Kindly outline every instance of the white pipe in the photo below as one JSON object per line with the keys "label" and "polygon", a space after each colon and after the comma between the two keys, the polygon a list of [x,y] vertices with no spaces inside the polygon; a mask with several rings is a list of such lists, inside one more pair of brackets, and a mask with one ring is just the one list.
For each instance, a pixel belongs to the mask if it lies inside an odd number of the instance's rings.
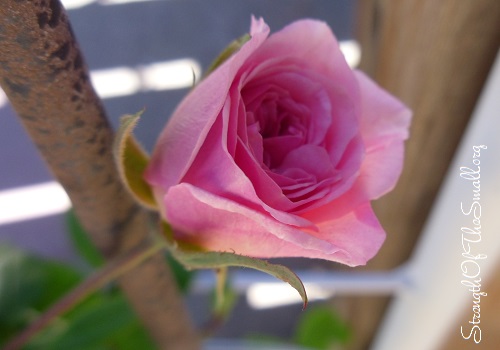
{"label": "white pipe", "polygon": [[[391,295],[402,291],[409,288],[409,282],[405,276],[405,268],[399,268],[392,271],[382,272],[336,272],[328,271],[318,272],[306,270],[294,271],[305,285],[315,285],[320,287],[326,291],[333,292],[337,295],[341,294],[346,295]],[[245,292],[255,284],[265,284],[271,286],[289,285],[271,276],[261,272],[247,269],[235,269],[230,272],[230,279],[232,288],[241,293]],[[205,293],[213,288],[215,279],[213,271],[199,271],[190,289],[191,293]]]}
{"label": "white pipe", "polygon": [[[309,301],[323,300],[338,295],[392,295],[410,288],[406,277],[405,268],[401,267],[392,271],[382,272],[339,272],[325,271],[321,272],[315,271],[295,271],[302,281],[305,287]],[[298,293],[289,285],[269,275],[252,270],[244,269],[232,269],[230,276],[231,286],[237,292],[246,294],[248,304],[255,309],[262,309],[276,307],[291,304],[298,304],[302,302]],[[198,294],[205,294],[214,289],[215,275],[210,271],[199,271],[189,291]]]}

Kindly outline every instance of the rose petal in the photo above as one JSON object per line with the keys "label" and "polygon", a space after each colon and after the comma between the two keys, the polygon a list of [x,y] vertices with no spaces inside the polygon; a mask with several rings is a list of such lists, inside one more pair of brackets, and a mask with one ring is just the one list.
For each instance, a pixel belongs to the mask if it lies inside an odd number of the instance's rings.
{"label": "rose petal", "polygon": [[[318,224],[319,231],[311,233],[317,237],[327,240],[339,248],[339,261],[351,266],[363,265],[377,253],[385,239],[385,233],[373,211],[369,203],[365,203],[347,214]],[[323,255],[316,257],[326,259]]]}
{"label": "rose petal", "polygon": [[237,202],[213,194],[188,184],[184,183],[169,189],[164,199],[167,220],[175,227],[181,230],[185,236],[181,238],[211,250],[229,251],[233,250],[239,254],[246,254],[254,256],[271,256],[281,249],[276,246],[267,246],[259,238],[271,235],[285,242],[297,244],[308,249],[319,250],[330,253],[336,250],[333,245],[308,234],[290,225],[281,223],[268,215],[259,212]]}
{"label": "rose petal", "polygon": [[[279,206],[270,205],[262,200],[257,194],[258,183],[249,177],[250,170],[246,171],[238,166],[226,146],[230,121],[229,115],[230,105],[226,103],[222,118],[218,118],[208,134],[204,143],[199,150],[194,161],[182,179],[182,182],[193,184],[202,189],[238,202],[256,210],[256,208],[267,212],[282,223],[302,227],[313,227],[312,223],[300,217],[282,210]],[[254,170],[259,171],[258,175],[268,177],[260,166]],[[276,194],[282,196],[281,189],[275,185]],[[242,147],[237,147],[235,158],[240,158],[238,150]],[[272,196],[272,187],[267,187],[268,193]],[[248,153],[249,161],[255,162]]]}
{"label": "rose petal", "polygon": [[297,21],[266,39],[270,29],[263,21],[252,19],[251,40],[188,95],[175,112],[171,121],[161,135],[146,175],[162,208],[162,213],[176,230],[176,237],[199,245],[208,250],[230,251],[256,257],[290,257],[297,256],[326,259],[352,265],[364,264],[378,251],[385,235],[368,202],[392,189],[401,171],[404,139],[408,137],[410,114],[406,107],[359,72],[353,74],[340,51],[336,39],[326,24],[310,20]]}
{"label": "rose petal", "polygon": [[179,182],[193,161],[226,100],[229,89],[239,68],[247,59],[265,40],[269,33],[269,27],[261,20],[252,19],[251,38],[241,49],[232,56],[213,73],[204,80],[183,100],[174,113],[171,119],[161,134],[159,138],[149,166],[145,173],[145,178],[153,185],[166,189]]}
{"label": "rose petal", "polygon": [[337,177],[337,173],[331,163],[329,156],[324,148],[316,145],[308,144],[295,149],[288,153],[280,167],[274,170],[279,174],[284,174],[288,171],[296,168],[304,170],[307,173],[315,176],[318,182],[326,178]]}
{"label": "rose petal", "polygon": [[[408,130],[411,118],[411,111],[394,97],[373,82],[361,72],[356,71],[355,75],[359,82],[362,100],[362,112],[361,127],[362,137],[365,142],[366,154],[360,169],[360,174],[351,188],[340,197],[322,207],[302,215],[312,222],[320,222],[328,220],[333,215],[343,215],[363,204],[378,198],[392,189],[395,185],[402,170],[404,154],[404,141],[408,136]],[[348,154],[344,154],[347,159],[351,159]]]}
{"label": "rose petal", "polygon": [[280,30],[279,32],[273,33],[253,55],[245,65],[251,66],[255,66],[255,62],[261,63],[274,58],[283,59],[283,57],[291,57],[300,59],[302,62],[306,62],[308,69],[312,69],[321,75],[326,76],[347,91],[356,91],[357,85],[351,70],[346,62],[345,58],[339,48],[338,43],[331,30],[326,23],[314,20],[305,19],[296,21]]}
{"label": "rose petal", "polygon": [[357,71],[355,75],[358,80],[361,89],[362,103],[362,111],[361,130],[366,150],[366,156],[361,168],[359,181],[363,183],[364,190],[369,200],[376,199],[391,190],[395,185],[402,169],[404,154],[404,140],[408,138],[408,130],[411,118],[411,111],[398,100],[369,79],[361,72]]}
{"label": "rose petal", "polygon": [[168,220],[178,229],[177,239],[195,244],[212,251],[227,251],[239,254],[265,258],[290,257],[298,256],[312,258],[319,258],[343,263],[352,266],[363,264],[377,252],[384,239],[385,235],[369,205],[363,206],[345,216],[320,224],[320,232],[304,232],[288,225],[283,225],[270,218],[237,203],[214,195],[187,184],[181,184],[171,188],[165,197],[165,202]]}

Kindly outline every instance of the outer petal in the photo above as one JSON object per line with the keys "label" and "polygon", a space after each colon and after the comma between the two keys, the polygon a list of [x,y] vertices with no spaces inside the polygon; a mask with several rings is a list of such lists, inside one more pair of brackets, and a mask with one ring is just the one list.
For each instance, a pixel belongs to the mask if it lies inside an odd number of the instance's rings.
{"label": "outer petal", "polygon": [[[377,253],[385,239],[385,231],[381,226],[371,207],[370,203],[365,203],[354,210],[348,213],[331,220],[318,224],[319,230],[319,234],[312,233],[319,237],[323,237],[331,242],[340,248],[336,261],[352,266],[363,265]],[[324,255],[317,258],[328,259]]]}
{"label": "outer petal", "polygon": [[179,182],[193,161],[215,120],[219,114],[226,99],[230,87],[238,70],[247,59],[265,40],[269,33],[269,28],[261,19],[252,21],[251,39],[237,52],[196,87],[181,103],[174,113],[171,119],[161,134],[158,141],[149,166],[144,175],[150,184],[161,187],[165,189]]}
{"label": "outer petal", "polygon": [[360,174],[350,190],[338,198],[322,207],[313,210],[302,215],[302,216],[315,223],[328,221],[338,216],[345,215],[370,201],[378,198],[392,189],[395,185],[402,170],[404,154],[404,141],[408,136],[408,129],[411,118],[411,111],[399,101],[359,71],[354,71],[360,87],[362,105],[361,132],[366,150],[365,158],[360,169]]}
{"label": "outer petal", "polygon": [[265,258],[288,257],[298,257],[319,258],[339,262],[353,266],[363,264],[377,252],[385,237],[384,233],[368,204],[359,208],[353,212],[320,225],[320,232],[304,232],[291,226],[278,223],[273,219],[239,204],[214,195],[187,184],[181,184],[170,189],[165,198],[168,220],[179,229],[177,239],[197,244],[211,251],[233,251],[238,254]]}
{"label": "outer petal", "polygon": [[337,86],[341,87],[350,94],[357,94],[357,85],[352,72],[340,50],[337,40],[327,24],[316,20],[306,20],[295,21],[278,32],[272,34],[259,49],[250,59],[248,64],[255,62],[259,63],[273,58],[294,57],[299,59],[307,64],[307,68],[314,70],[318,73],[336,82]]}
{"label": "outer petal", "polygon": [[[237,202],[218,196],[186,183],[182,183],[169,189],[164,198],[167,220],[177,229],[183,232],[182,236],[177,238],[183,240],[190,241],[210,250],[223,250],[228,251],[233,250],[238,253],[252,256],[271,257],[280,252],[285,257],[287,252],[282,249],[288,243],[293,243],[307,249],[323,251],[331,253],[337,249],[330,243],[306,233],[291,225],[281,223],[270,216],[250,208]],[[270,235],[282,242],[277,245],[266,245],[261,239]]]}
{"label": "outer petal", "polygon": [[397,99],[381,88],[361,72],[357,71],[356,75],[361,91],[362,110],[361,131],[366,150],[366,157],[361,167],[361,172],[358,181],[362,183],[368,199],[373,200],[378,198],[392,189],[395,185],[402,170],[404,154],[404,140],[408,138],[408,130],[411,118],[411,111]]}

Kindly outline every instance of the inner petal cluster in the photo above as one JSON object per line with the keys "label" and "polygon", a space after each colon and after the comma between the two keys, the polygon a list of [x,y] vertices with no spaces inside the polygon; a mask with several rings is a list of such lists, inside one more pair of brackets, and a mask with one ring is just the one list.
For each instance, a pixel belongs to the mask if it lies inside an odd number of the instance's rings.
{"label": "inner petal cluster", "polygon": [[292,202],[299,204],[305,204],[325,196],[333,184],[340,179],[340,174],[335,169],[325,146],[328,131],[332,123],[332,106],[327,92],[321,84],[301,72],[288,70],[284,72],[276,72],[247,83],[241,91],[245,112],[248,147],[269,177],[280,187],[283,194]]}

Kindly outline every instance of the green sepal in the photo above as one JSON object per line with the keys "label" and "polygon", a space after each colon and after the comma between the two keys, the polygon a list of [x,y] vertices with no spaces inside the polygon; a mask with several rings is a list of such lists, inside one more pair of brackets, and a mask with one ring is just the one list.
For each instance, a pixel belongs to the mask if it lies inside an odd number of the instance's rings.
{"label": "green sepal", "polygon": [[269,263],[268,261],[227,252],[205,252],[193,250],[188,250],[186,246],[180,247],[173,239],[173,233],[171,228],[168,223],[161,221],[161,230],[167,242],[167,247],[173,256],[188,269],[218,269],[231,266],[250,268],[264,272],[273,276],[291,285],[300,295],[303,301],[303,309],[305,309],[308,301],[306,292],[303,284],[299,277],[292,271],[286,267],[281,265]]}
{"label": "green sepal", "polygon": [[244,44],[250,40],[251,36],[247,33],[235,40],[230,43],[219,55],[211,64],[204,75],[207,76],[240,49]]}
{"label": "green sepal", "polygon": [[139,203],[147,208],[157,210],[156,202],[151,188],[143,178],[143,174],[149,162],[149,157],[132,135],[132,132],[143,112],[143,110],[133,115],[126,115],[121,118],[120,126],[116,134],[113,149],[114,159],[123,183],[129,191]]}

